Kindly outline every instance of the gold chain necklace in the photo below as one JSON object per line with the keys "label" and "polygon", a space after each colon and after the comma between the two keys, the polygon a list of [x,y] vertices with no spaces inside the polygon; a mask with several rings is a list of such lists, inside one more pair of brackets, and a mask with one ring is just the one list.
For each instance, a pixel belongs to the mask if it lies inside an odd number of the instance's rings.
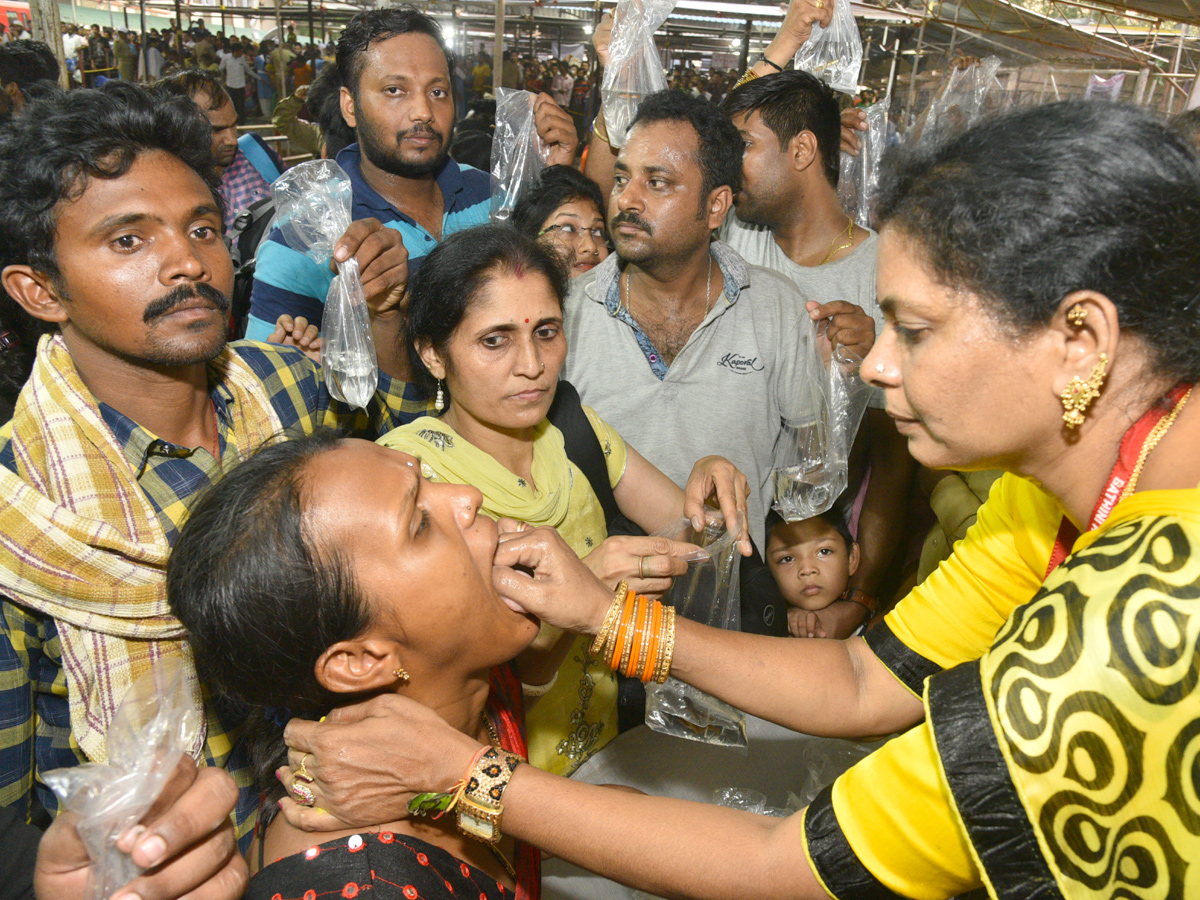
{"label": "gold chain necklace", "polygon": [[853,244],[853,234],[854,222],[852,218],[847,215],[848,226],[845,233],[846,241],[840,245],[834,246],[838,241],[842,234],[840,231],[832,243],[828,252],[820,265],[828,263],[837,253],[852,246]]}
{"label": "gold chain necklace", "polygon": [[1155,425],[1142,448],[1137,461],[1133,469],[1128,483],[1119,496],[1118,501],[1122,500],[1134,492],[1142,469],[1150,452],[1154,449],[1172,425],[1192,393],[1192,388],[1189,388],[1176,404],[1172,411]]}
{"label": "gold chain necklace", "polygon": [[[631,306],[631,293],[629,273],[628,267],[625,271],[625,286],[624,297],[619,304],[618,311],[622,308],[632,317]],[[707,317],[712,308],[711,287],[712,263],[712,256],[710,252],[708,260],[708,270],[706,282],[706,304],[704,316],[702,319]]]}

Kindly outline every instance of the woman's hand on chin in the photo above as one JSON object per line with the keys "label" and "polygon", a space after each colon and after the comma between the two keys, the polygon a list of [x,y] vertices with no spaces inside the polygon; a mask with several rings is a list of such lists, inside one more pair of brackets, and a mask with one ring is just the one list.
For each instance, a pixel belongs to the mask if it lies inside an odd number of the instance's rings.
{"label": "woman's hand on chin", "polygon": [[[363,702],[334,710],[322,723],[293,718],[285,730],[289,764],[277,773],[289,794],[280,804],[288,824],[306,831],[327,831],[376,825],[409,817],[407,803],[416,793],[448,791],[460,779],[480,745],[472,738],[454,729],[432,710],[410,699],[386,693]],[[315,798],[311,805],[301,805],[291,792],[301,761],[311,781],[305,782]]]}
{"label": "woman's hand on chin", "polygon": [[643,595],[660,596],[670,588],[673,578],[687,572],[687,559],[706,553],[696,545],[660,537],[612,536],[608,538],[582,560],[588,567],[610,590],[614,590],[619,582],[626,581],[630,589]]}
{"label": "woman's hand on chin", "polygon": [[731,461],[719,456],[710,456],[701,459],[696,463],[685,487],[684,516],[692,521],[694,530],[701,533],[704,529],[706,500],[715,499],[728,528],[740,528],[739,541],[741,551],[744,556],[750,556],[753,552],[748,531],[747,501],[751,490],[746,477]]}
{"label": "woman's hand on chin", "polygon": [[542,527],[503,535],[495,555],[493,579],[497,591],[543,621],[564,630],[582,634],[595,634],[600,628],[613,598],[613,591],[604,585],[553,528]]}

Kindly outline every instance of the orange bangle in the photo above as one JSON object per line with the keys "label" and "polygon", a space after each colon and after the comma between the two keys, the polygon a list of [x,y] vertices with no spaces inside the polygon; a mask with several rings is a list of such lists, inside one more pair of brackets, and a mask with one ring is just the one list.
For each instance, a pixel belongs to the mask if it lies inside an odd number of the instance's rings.
{"label": "orange bangle", "polygon": [[628,677],[636,677],[641,671],[644,666],[646,650],[648,646],[649,632],[654,601],[646,597],[644,606],[640,613],[635,619],[636,624],[634,650],[631,654],[628,666],[623,673]]}
{"label": "orange bangle", "polygon": [[619,664],[623,654],[625,642],[632,637],[628,625],[635,604],[638,597],[635,591],[629,590],[626,596],[621,618],[617,626],[612,657],[609,662],[609,668],[615,671],[619,671]]}
{"label": "orange bangle", "polygon": [[644,666],[640,674],[640,679],[643,683],[647,683],[651,680],[657,659],[658,650],[660,643],[660,634],[663,604],[656,600],[653,605],[651,628],[649,636],[649,648]]}
{"label": "orange bangle", "polygon": [[627,668],[632,657],[637,636],[636,629],[636,623],[639,617],[644,599],[641,595],[635,595],[636,599],[631,618],[626,626],[628,639],[624,645],[622,655],[619,661],[619,667],[614,670],[619,673],[623,673]]}

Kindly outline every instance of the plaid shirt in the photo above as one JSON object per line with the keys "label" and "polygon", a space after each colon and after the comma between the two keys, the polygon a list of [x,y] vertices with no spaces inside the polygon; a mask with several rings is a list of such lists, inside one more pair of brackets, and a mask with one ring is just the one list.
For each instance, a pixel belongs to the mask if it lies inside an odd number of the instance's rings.
{"label": "plaid shirt", "polygon": [[239,213],[247,209],[257,200],[270,196],[270,185],[258,171],[243,152],[239,148],[230,166],[224,171],[218,190],[224,205],[224,229],[229,229]]}
{"label": "plaid shirt", "polygon": [[[58,800],[41,780],[39,773],[87,761],[71,736],[66,681],[57,629],[53,620],[20,607],[4,597],[0,600],[0,806],[19,805],[27,818],[37,817],[36,800],[52,815],[58,813]],[[410,395],[408,386],[381,373],[378,394],[367,411],[353,410],[329,398],[320,369],[296,349],[240,341],[229,346],[258,376],[283,429],[307,434],[322,426],[341,428],[370,438],[429,413],[429,404]],[[161,440],[113,408],[100,404],[100,412],[125,452],[140,485],[157,512],[171,544],[179,536],[168,511],[177,512],[179,504],[186,505],[222,471],[209,450],[177,446]],[[236,742],[245,714],[236,704],[205,692],[205,699],[222,727],[209,729],[203,751],[204,763],[227,769],[236,780],[240,794],[235,814],[239,838],[249,838],[258,804],[253,771]],[[231,422],[229,407],[234,397],[218,382],[209,391],[221,426],[218,430],[222,458],[231,449],[226,437]],[[9,427],[0,428],[0,464],[16,472]]]}

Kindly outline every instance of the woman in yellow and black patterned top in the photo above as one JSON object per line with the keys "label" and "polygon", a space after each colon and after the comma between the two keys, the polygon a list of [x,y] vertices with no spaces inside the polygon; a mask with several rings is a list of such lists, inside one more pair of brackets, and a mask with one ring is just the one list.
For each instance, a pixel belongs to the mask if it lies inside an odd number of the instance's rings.
{"label": "woman in yellow and black patterned top", "polygon": [[[899,153],[880,188],[878,290],[888,325],[863,365],[864,378],[884,389],[888,408],[918,462],[936,468],[1005,470],[956,552],[864,639],[801,642],[716,632],[679,620],[672,675],[756,714],[810,733],[855,737],[904,732],[842,776],[803,812],[783,821],[660,798],[627,796],[518,769],[504,796],[503,830],[564,858],[656,894],[692,897],[944,898],[982,887],[993,898],[1200,897],[1200,405],[1190,387],[1200,376],[1200,158],[1150,113],[1117,104],[1064,103],[1028,110],[984,124],[938,147]],[[543,533],[507,543],[498,562],[518,561],[535,575],[499,570],[498,585],[543,620],[596,634],[612,598]],[[376,728],[405,737],[406,761],[395,768],[397,790],[446,789],[472,753],[427,718],[394,709]],[[298,732],[293,755],[355,737],[352,732],[318,727]]]}

